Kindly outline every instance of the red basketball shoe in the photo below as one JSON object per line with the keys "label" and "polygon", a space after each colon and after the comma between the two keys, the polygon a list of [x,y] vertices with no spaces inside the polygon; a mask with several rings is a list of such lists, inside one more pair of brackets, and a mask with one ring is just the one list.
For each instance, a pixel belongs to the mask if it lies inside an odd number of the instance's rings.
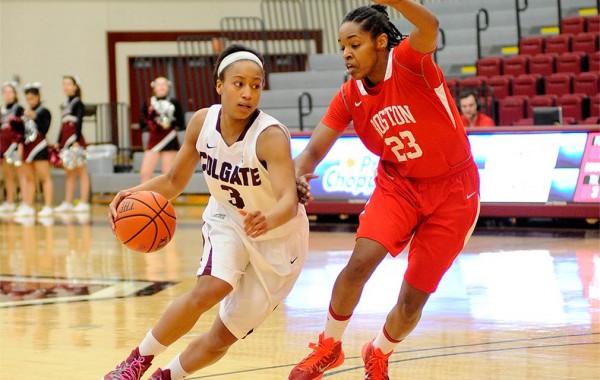
{"label": "red basketball shoe", "polygon": [[163,370],[161,370],[160,368],[156,370],[148,380],[171,380],[170,371],[169,369]]}
{"label": "red basketball shoe", "polygon": [[145,356],[141,356],[137,347],[136,347],[125,361],[121,362],[117,367],[103,377],[102,380],[140,380],[142,376],[148,369],[151,365],[152,360],[154,356],[153,355]]}
{"label": "red basketball shoe", "polygon": [[344,362],[345,356],[343,351],[341,341],[335,342],[333,337],[325,339],[323,331],[319,336],[319,343],[310,343],[309,346],[314,351],[294,367],[289,376],[289,380],[317,380],[322,378],[325,371],[339,366]]}
{"label": "red basketball shoe", "polygon": [[365,364],[365,380],[389,380],[388,369],[388,359],[393,351],[386,355],[384,355],[380,349],[373,346],[373,341],[370,341],[363,346],[361,351],[363,360]]}

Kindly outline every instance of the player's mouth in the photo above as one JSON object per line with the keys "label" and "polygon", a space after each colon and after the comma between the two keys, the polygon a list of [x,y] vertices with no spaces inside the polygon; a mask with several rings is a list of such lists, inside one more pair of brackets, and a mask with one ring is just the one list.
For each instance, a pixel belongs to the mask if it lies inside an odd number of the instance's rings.
{"label": "player's mouth", "polygon": [[352,75],[352,74],[357,72],[358,70],[359,69],[355,66],[350,64],[346,64],[346,70],[347,68],[346,74],[348,75]]}
{"label": "player's mouth", "polygon": [[248,110],[252,110],[253,106],[249,104],[241,103],[237,105],[243,109]]}

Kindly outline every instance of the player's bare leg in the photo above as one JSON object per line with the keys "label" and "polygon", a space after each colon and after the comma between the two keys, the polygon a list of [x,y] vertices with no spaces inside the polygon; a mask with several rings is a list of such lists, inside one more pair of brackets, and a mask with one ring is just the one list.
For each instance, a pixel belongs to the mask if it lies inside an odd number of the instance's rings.
{"label": "player's bare leg", "polygon": [[345,268],[341,271],[337,278],[332,291],[331,306],[333,310],[337,315],[344,316],[348,316],[352,314],[360,299],[364,286],[374,271],[387,254],[387,249],[380,244],[372,240],[364,238],[359,238],[356,242],[353,252],[349,261]]}
{"label": "player's bare leg", "polygon": [[[200,276],[193,289],[176,299],[166,310],[155,327],[148,333],[139,346],[135,348],[127,358],[104,376],[102,380],[108,380],[125,378],[135,380],[139,380],[151,366],[153,358],[186,333],[191,329],[203,313],[215,305],[233,290],[229,283],[212,276]],[[178,365],[178,371],[183,371],[178,356],[170,365]],[[151,377],[160,379],[162,371],[160,369]]]}
{"label": "player's bare leg", "polygon": [[160,153],[149,150],[145,150],[143,156],[140,170],[141,182],[145,182],[153,177],[153,173],[160,158]]}
{"label": "player's bare leg", "polygon": [[231,345],[232,345],[238,340],[226,327],[218,315],[213,325],[210,330],[201,336],[193,340],[181,354],[180,359],[181,365],[188,373],[192,373],[210,365],[216,362],[224,356]]}
{"label": "player's bare leg", "polygon": [[202,314],[211,308],[219,302],[233,290],[232,286],[227,282],[212,276],[206,275],[199,277],[194,288],[178,298],[169,306],[153,329],[152,332],[156,339],[162,344],[166,346],[170,345],[190,330],[198,320]]}

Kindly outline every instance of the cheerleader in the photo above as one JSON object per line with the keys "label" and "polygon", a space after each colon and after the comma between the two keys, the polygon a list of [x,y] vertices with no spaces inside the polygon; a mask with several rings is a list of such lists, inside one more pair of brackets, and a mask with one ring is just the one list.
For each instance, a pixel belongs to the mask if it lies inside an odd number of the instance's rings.
{"label": "cheerleader", "polygon": [[[84,110],[84,105],[81,100],[81,91],[79,78],[75,76],[64,76],[62,84],[64,93],[68,97],[61,107],[61,130],[59,136],[59,147],[61,150],[61,156],[66,173],[65,184],[65,198],[63,202],[53,210],[56,212],[89,212],[90,208],[89,203],[90,182],[85,161],[85,151],[86,143],[82,133],[82,125]],[[80,201],[77,206],[73,207],[73,202],[76,183],[76,177],[79,177],[80,185]]]}
{"label": "cheerleader", "polygon": [[17,85],[15,82],[6,82],[1,86],[4,104],[1,109],[0,114],[0,159],[4,181],[6,196],[4,203],[0,207],[0,213],[11,213],[15,211],[16,207],[15,201],[16,195],[15,168],[12,164],[16,159],[18,163],[17,152],[17,144],[11,124],[11,120],[21,117],[23,113],[23,109],[18,103],[17,93],[16,89]]}
{"label": "cheerleader", "polygon": [[53,184],[50,173],[48,146],[46,135],[49,129],[51,120],[51,113],[41,104],[40,91],[41,84],[37,82],[32,84],[27,84],[24,88],[25,97],[29,108],[25,110],[22,119],[23,131],[21,143],[23,147],[22,164],[21,168],[23,181],[22,193],[23,203],[14,216],[31,216],[35,213],[34,204],[36,185],[36,173],[41,182],[44,199],[44,206],[38,213],[39,218],[51,216],[53,212],[51,206],[53,194]]}
{"label": "cheerleader", "polygon": [[149,104],[145,102],[142,106],[142,116],[140,124],[143,131],[149,131],[149,138],[145,149],[140,172],[141,176],[141,181],[144,182],[151,178],[160,158],[162,162],[162,173],[166,173],[172,165],[180,146],[177,136],[177,131],[184,129],[184,118],[182,109],[178,101],[174,98],[168,96],[171,82],[166,77],[157,77],[151,84],[154,94],[150,99]]}

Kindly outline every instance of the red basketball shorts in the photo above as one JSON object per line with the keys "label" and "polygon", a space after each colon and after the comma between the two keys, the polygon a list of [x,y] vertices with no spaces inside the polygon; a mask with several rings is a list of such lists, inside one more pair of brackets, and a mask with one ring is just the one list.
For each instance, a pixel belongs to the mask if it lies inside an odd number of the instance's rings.
{"label": "red basketball shorts", "polygon": [[397,256],[410,241],[408,256],[408,265],[404,278],[410,285],[425,292],[434,293],[441,279],[472,234],[479,214],[479,177],[476,165],[470,160],[460,170],[450,175],[433,179],[419,179],[395,178],[385,171],[385,165],[379,165],[375,183],[375,189],[363,212],[360,216],[357,238],[366,238],[382,244],[392,256]]}

